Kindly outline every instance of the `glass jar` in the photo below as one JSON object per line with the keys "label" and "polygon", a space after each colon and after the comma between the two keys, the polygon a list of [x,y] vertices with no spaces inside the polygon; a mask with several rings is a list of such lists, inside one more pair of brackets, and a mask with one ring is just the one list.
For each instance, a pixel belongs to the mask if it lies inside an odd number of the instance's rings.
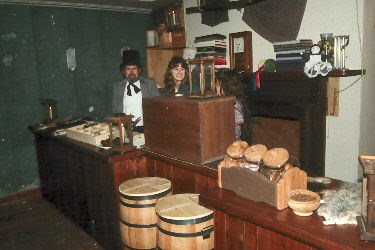
{"label": "glass jar", "polygon": [[257,161],[249,161],[245,160],[242,165],[242,166],[251,170],[255,172],[259,171],[261,164],[262,166],[262,162],[261,160]]}
{"label": "glass jar", "polygon": [[270,180],[276,183],[283,177],[285,170],[285,166],[287,163],[289,159],[289,152],[284,148],[274,148],[265,152],[263,156],[263,162],[264,164],[262,165],[260,173],[267,177]]}
{"label": "glass jar", "polygon": [[239,158],[232,157],[228,155],[227,155],[225,159],[225,166],[230,167],[238,167],[242,166],[244,161],[243,157],[239,157]]}
{"label": "glass jar", "polygon": [[261,171],[261,175],[262,174],[272,181],[276,183],[283,177],[285,170],[285,164],[282,165],[277,167],[277,168],[264,165],[262,165]]}
{"label": "glass jar", "polygon": [[261,144],[257,144],[251,146],[245,150],[244,155],[245,160],[243,164],[243,167],[249,168],[250,170],[255,171],[259,171],[260,168],[263,163],[262,159],[264,154],[267,150],[267,148],[265,145]]}
{"label": "glass jar", "polygon": [[320,34],[320,36],[321,40],[318,43],[319,46],[321,50],[322,57],[322,61],[325,62],[330,62],[333,66],[334,60],[334,56],[333,58],[334,52],[334,44],[333,33],[322,33],[324,34]]}

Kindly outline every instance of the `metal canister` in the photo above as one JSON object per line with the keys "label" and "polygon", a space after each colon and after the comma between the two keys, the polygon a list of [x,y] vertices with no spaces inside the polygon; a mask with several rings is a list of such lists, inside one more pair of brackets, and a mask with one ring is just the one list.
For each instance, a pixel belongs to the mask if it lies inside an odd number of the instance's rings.
{"label": "metal canister", "polygon": [[349,36],[347,35],[343,36],[335,36],[334,39],[334,68],[339,69],[345,69],[345,48],[348,46],[349,42]]}

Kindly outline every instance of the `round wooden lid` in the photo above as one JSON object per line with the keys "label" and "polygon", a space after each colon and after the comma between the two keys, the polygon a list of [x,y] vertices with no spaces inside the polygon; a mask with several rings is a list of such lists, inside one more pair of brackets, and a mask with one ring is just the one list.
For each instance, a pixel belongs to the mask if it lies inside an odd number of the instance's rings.
{"label": "round wooden lid", "polygon": [[199,205],[199,194],[186,193],[184,194],[179,194],[167,196],[161,198],[157,201],[156,205],[155,210],[158,216],[168,219],[175,220],[184,220],[200,218],[213,214],[213,211],[203,206]]}
{"label": "round wooden lid", "polygon": [[289,157],[289,155],[288,151],[284,148],[274,148],[265,152],[263,156],[263,162],[266,167],[274,168],[278,168],[288,161]]}
{"label": "round wooden lid", "polygon": [[146,177],[142,178],[137,178],[129,180],[124,182],[119,186],[119,190],[122,195],[135,197],[140,196],[148,196],[162,193],[167,191],[171,189],[171,183],[168,179],[157,177]]}
{"label": "round wooden lid", "polygon": [[233,158],[239,158],[243,156],[244,151],[248,148],[248,143],[245,141],[241,141],[239,140],[234,142],[229,146],[227,148],[227,152],[228,156],[232,157]]}
{"label": "round wooden lid", "polygon": [[256,162],[260,161],[263,157],[264,153],[267,151],[267,147],[265,145],[261,144],[257,144],[251,146],[245,150],[244,155],[245,159],[248,161]]}

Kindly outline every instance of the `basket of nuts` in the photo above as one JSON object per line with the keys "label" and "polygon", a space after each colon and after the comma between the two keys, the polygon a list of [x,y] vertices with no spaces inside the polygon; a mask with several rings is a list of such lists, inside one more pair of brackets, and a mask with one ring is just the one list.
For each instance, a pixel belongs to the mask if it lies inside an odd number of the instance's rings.
{"label": "basket of nuts", "polygon": [[296,215],[303,216],[310,216],[313,212],[315,210],[320,206],[320,196],[316,193],[308,190],[300,189],[296,189],[298,190],[293,190],[288,193],[288,205],[293,211]]}

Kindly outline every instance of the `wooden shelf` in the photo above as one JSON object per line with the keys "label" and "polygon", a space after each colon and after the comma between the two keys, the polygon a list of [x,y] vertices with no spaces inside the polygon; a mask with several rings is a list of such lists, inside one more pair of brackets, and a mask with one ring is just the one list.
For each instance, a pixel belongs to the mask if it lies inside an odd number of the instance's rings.
{"label": "wooden shelf", "polygon": [[225,4],[216,4],[214,5],[206,4],[206,6],[194,7],[186,8],[186,14],[200,13],[204,12],[215,11],[229,10],[234,9],[240,9],[245,7],[248,5],[254,4],[264,0],[250,0],[246,2],[242,1],[232,1]]}
{"label": "wooden shelf", "polygon": [[[363,75],[367,74],[365,69],[359,70],[353,70],[345,69],[341,70],[335,69],[331,71],[330,71],[328,75],[326,76],[331,77],[347,77],[352,76]],[[286,77],[297,78],[304,77],[308,78],[304,72],[302,71],[283,71],[279,72],[261,72],[261,75],[271,77]]]}
{"label": "wooden shelf", "polygon": [[335,69],[331,71],[330,71],[328,75],[330,77],[346,77],[351,76],[364,75],[366,74],[366,70],[365,69],[359,70],[353,70],[345,69],[341,70]]}
{"label": "wooden shelf", "polygon": [[158,46],[160,47],[147,47],[148,50],[172,50],[179,49],[183,49],[186,47],[184,46],[176,46],[164,47]]}

